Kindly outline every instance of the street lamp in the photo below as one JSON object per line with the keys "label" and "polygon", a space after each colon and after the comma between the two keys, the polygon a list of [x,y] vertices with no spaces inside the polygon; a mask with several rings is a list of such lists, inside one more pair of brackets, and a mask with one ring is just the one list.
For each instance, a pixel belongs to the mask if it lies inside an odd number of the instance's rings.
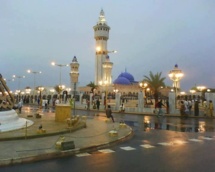
{"label": "street lamp", "polygon": [[[25,78],[25,76],[21,76],[13,75],[13,78],[17,78],[18,80],[18,88],[20,91],[20,79]],[[19,96],[18,100],[20,100],[20,93],[19,91]]]}
{"label": "street lamp", "polygon": [[146,82],[142,83],[144,82],[140,82],[139,85],[139,86],[145,90],[148,85]]}
{"label": "street lamp", "polygon": [[175,89],[175,108],[177,108],[177,89],[181,88],[180,87],[180,81],[184,75],[182,72],[182,70],[178,69],[178,65],[176,64],[173,70],[170,71],[169,74],[170,79],[173,81],[173,86]]}
{"label": "street lamp", "polygon": [[113,93],[118,93],[119,90],[117,89],[112,90],[115,92]]}
{"label": "street lamp", "polygon": [[109,50],[104,50],[99,46],[97,47],[96,48],[96,54],[104,54],[113,53],[117,53],[117,51],[115,50],[107,51]]}
{"label": "street lamp", "polygon": [[30,104],[31,102],[30,95],[31,89],[28,85],[25,89],[26,97],[26,101],[28,104],[30,100]]}
{"label": "street lamp", "polygon": [[107,91],[108,81],[106,80],[102,81],[99,81],[99,85],[105,87],[105,101],[104,106],[105,104],[105,109],[107,109]]}
{"label": "street lamp", "polygon": [[39,71],[33,71],[29,69],[28,71],[27,69],[27,73],[31,73],[34,74],[34,85],[33,98],[33,102],[34,104],[35,97],[35,93],[36,79],[36,74],[40,74],[43,72]]}
{"label": "street lamp", "polygon": [[70,73],[70,77],[71,81],[74,85],[74,95],[73,93],[74,98],[74,102],[73,115],[75,115],[75,104],[76,98],[75,100],[76,96],[75,98],[76,92],[76,84],[78,83],[79,71],[79,64],[77,60],[76,56],[74,56],[72,62],[73,63],[70,63],[71,72]]}
{"label": "street lamp", "polygon": [[40,109],[42,109],[42,92],[44,89],[44,87],[40,86],[39,85],[38,89],[40,93],[40,103],[39,101],[40,105]]}
{"label": "street lamp", "polygon": [[66,64],[57,64],[54,62],[50,63],[54,66],[56,66],[60,67],[59,80],[59,85],[61,85],[61,71],[62,69],[60,68],[65,67],[70,65]]}
{"label": "street lamp", "polygon": [[14,81],[14,78],[10,79],[8,79],[4,78],[4,79],[6,82],[7,84],[7,80],[9,82]]}
{"label": "street lamp", "polygon": [[143,91],[143,97],[146,102],[145,103],[147,104],[146,91],[146,89],[148,85],[148,83],[144,82],[140,82],[139,85],[141,89],[142,87]]}
{"label": "street lamp", "polygon": [[196,89],[200,91],[202,102],[204,98],[203,94],[203,90],[207,89],[206,88],[205,86],[199,86],[195,87],[198,88]]}

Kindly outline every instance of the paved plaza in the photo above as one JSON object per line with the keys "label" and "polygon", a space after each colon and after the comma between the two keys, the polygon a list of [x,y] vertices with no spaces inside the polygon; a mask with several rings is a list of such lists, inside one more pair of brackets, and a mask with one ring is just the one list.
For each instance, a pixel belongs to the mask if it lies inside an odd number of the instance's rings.
{"label": "paved plaza", "polygon": [[[80,118],[80,122],[74,127],[72,129],[68,128],[66,121],[64,122],[55,122],[55,114],[52,112],[41,112],[43,118],[35,118],[34,114],[28,107],[24,107],[22,113],[18,116],[27,118],[30,120],[34,121],[34,124],[26,129],[25,126],[19,130],[1,133],[0,138],[1,141],[0,146],[1,151],[0,156],[0,164],[1,166],[27,162],[37,161],[41,160],[67,156],[83,152],[89,150],[97,150],[97,148],[104,148],[120,142],[129,138],[132,134],[132,130],[129,126],[125,127],[120,127],[120,124],[118,122],[114,123],[111,121],[107,121],[106,117],[102,114],[97,113],[96,116],[91,117],[87,117],[86,121]],[[74,141],[75,149],[67,150],[61,150],[56,147],[56,143],[61,137],[65,137],[65,141]],[[38,133],[38,128],[41,124],[46,133]],[[111,131],[117,131],[119,135],[115,136],[110,134]],[[34,117],[27,117],[32,114]]]}

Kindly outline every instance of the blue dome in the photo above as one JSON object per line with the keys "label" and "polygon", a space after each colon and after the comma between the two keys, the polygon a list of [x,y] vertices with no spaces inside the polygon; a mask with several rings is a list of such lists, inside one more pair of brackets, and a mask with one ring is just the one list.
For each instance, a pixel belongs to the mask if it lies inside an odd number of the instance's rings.
{"label": "blue dome", "polygon": [[113,83],[115,84],[126,85],[130,85],[131,83],[127,78],[119,76]]}
{"label": "blue dome", "polygon": [[120,74],[119,77],[123,77],[129,80],[131,83],[134,82],[134,78],[131,74],[127,72],[124,72]]}

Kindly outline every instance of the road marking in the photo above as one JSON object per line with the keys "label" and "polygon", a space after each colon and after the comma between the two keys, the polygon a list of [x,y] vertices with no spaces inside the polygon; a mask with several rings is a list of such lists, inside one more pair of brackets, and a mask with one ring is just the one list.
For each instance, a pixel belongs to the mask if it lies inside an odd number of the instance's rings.
{"label": "road marking", "polygon": [[137,149],[129,146],[125,147],[119,147],[122,149],[128,151],[135,150]]}
{"label": "road marking", "polygon": [[90,156],[92,154],[86,153],[79,153],[81,154],[76,154],[77,158],[78,157]]}
{"label": "road marking", "polygon": [[104,153],[111,153],[116,152],[110,149],[101,149],[103,150],[98,150],[99,152]]}
{"label": "road marking", "polygon": [[172,146],[173,144],[173,142],[162,142],[157,144],[160,144],[158,145],[167,146]]}
{"label": "road marking", "polygon": [[204,140],[214,140],[214,138],[208,137],[203,137]]}
{"label": "road marking", "polygon": [[176,140],[172,142],[175,144],[181,144],[179,145],[183,144],[187,144],[189,142],[181,140],[180,140]]}
{"label": "road marking", "polygon": [[142,146],[140,147],[147,148],[152,148],[156,147],[148,144],[144,144],[139,146]]}
{"label": "road marking", "polygon": [[189,141],[198,142],[204,142],[202,140],[196,139],[189,139]]}

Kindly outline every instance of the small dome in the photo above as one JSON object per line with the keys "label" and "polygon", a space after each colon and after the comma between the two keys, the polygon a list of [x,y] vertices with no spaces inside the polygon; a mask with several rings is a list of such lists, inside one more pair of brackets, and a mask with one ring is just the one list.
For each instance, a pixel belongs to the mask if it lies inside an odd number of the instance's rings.
{"label": "small dome", "polygon": [[115,84],[126,85],[130,85],[131,83],[127,78],[119,76],[113,83]]}
{"label": "small dome", "polygon": [[134,78],[131,74],[127,72],[124,72],[120,74],[119,77],[123,77],[127,79],[131,82],[134,82]]}

